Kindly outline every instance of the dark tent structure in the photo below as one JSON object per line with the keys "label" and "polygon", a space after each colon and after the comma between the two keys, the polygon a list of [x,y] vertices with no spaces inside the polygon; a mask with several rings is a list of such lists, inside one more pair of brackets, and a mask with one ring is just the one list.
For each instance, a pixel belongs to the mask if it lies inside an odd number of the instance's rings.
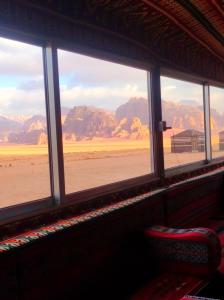
{"label": "dark tent structure", "polygon": [[175,135],[171,136],[171,153],[194,152],[204,152],[205,148],[205,137],[203,132],[198,131],[194,129],[188,129]]}

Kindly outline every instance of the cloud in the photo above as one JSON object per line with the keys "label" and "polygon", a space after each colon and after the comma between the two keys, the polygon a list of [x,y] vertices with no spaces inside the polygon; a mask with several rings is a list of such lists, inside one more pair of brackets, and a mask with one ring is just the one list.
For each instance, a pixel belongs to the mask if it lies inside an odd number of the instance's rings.
{"label": "cloud", "polygon": [[[61,90],[61,100],[62,106],[71,107],[75,105],[91,105],[113,110],[133,97],[147,97],[147,72],[143,70],[82,55],[66,51],[58,50],[59,66],[59,70]],[[7,39],[0,38],[0,114],[45,114],[43,71],[42,48],[35,46]],[[179,102],[184,99],[197,101],[200,106],[203,103],[202,96],[203,93],[201,85],[191,83],[166,77],[161,77],[161,91],[162,99],[169,101]],[[224,89],[216,88],[211,88],[211,107],[216,109],[217,111],[224,112]]]}
{"label": "cloud", "polygon": [[128,101],[132,97],[147,97],[147,71],[109,62],[78,54],[60,50],[58,52],[61,93],[61,101],[63,106],[73,107],[75,105],[88,105],[95,106],[111,110],[115,110],[120,105]]}
{"label": "cloud", "polygon": [[61,86],[61,102],[62,106],[71,107],[78,105],[88,105],[95,106],[111,110],[115,110],[118,106],[128,101],[132,97],[147,97],[147,92],[139,89],[137,85],[131,85],[127,84],[120,88],[112,88],[109,86],[85,87],[81,86],[70,88],[66,86]]}
{"label": "cloud", "polygon": [[0,38],[0,75],[7,75],[18,76],[22,77],[23,76],[27,77],[32,76],[38,76],[43,73],[42,49],[43,48],[11,40]]}
{"label": "cloud", "polygon": [[176,102],[180,102],[185,99],[193,101],[195,101],[200,105],[204,104],[203,103],[203,89],[202,85],[192,83],[184,81],[161,76],[161,96],[163,100]]}
{"label": "cloud", "polygon": [[[82,55],[60,50],[58,51],[59,63],[59,68],[61,91],[61,102],[63,106],[73,107],[75,105],[91,105],[113,110],[123,103],[127,101],[132,97],[147,97],[147,75],[146,71],[101,60]],[[43,73],[42,48],[2,38],[0,39],[0,114],[30,114],[45,113]]]}
{"label": "cloud", "polygon": [[147,83],[147,73],[146,71],[127,66],[98,59],[78,54],[60,50],[58,51],[59,69],[59,73],[62,81],[66,80],[66,84],[72,87],[78,85],[83,84],[91,86],[108,85],[113,86],[122,86],[127,83],[132,84],[136,84],[139,86],[145,87]]}
{"label": "cloud", "polygon": [[20,115],[41,113],[45,114],[45,107],[43,71],[42,48],[24,43],[19,42],[3,38],[0,38],[0,112],[1,115]]}
{"label": "cloud", "polygon": [[45,114],[45,100],[44,93],[43,89],[38,89],[34,90],[26,91],[12,87],[8,87],[6,88],[0,88],[0,115],[26,115],[41,114]]}
{"label": "cloud", "polygon": [[24,81],[20,84],[18,85],[18,89],[24,90],[27,91],[41,89],[45,88],[44,87],[44,81],[43,76],[41,79]]}
{"label": "cloud", "polygon": [[177,88],[175,85],[167,85],[169,86],[164,86],[163,89],[166,90],[173,90]]}

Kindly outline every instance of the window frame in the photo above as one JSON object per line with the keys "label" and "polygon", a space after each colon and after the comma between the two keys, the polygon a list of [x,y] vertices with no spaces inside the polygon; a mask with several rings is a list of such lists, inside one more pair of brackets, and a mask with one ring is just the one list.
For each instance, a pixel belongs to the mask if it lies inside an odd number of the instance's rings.
{"label": "window frame", "polygon": [[[202,85],[203,91],[203,105],[204,117],[205,139],[205,159],[196,162],[190,163],[183,165],[169,168],[164,170],[165,174],[165,178],[168,178],[172,176],[178,175],[182,173],[189,172],[196,170],[204,166],[208,166],[217,163],[217,164],[224,161],[224,156],[222,157],[213,158],[212,155],[211,134],[210,119],[210,112],[211,108],[210,103],[210,87],[213,86],[219,88],[224,88],[224,83],[219,82],[193,74],[188,74],[181,71],[168,68],[164,67],[165,68],[161,68],[161,72],[160,76],[164,76],[179,80],[187,81],[188,82]],[[207,91],[205,90],[207,87]]]}
{"label": "window frame", "polygon": [[[182,72],[164,68],[162,68],[161,71],[160,76],[164,76],[172,79],[181,80],[189,83],[201,85],[203,96],[203,111],[204,121],[205,143],[205,159],[194,162],[168,168],[164,168],[165,178],[168,178],[172,176],[182,174],[180,173],[190,172],[209,164],[212,160],[211,153],[211,145],[210,120],[207,119],[210,114],[210,107],[209,105],[210,101],[209,88],[210,85],[203,79],[201,77],[189,74],[186,74]],[[205,86],[209,87],[207,95],[205,91]],[[207,125],[209,121],[209,126]],[[209,133],[208,129],[209,127]],[[161,101],[162,103],[162,98]]]}
{"label": "window frame", "polygon": [[[224,83],[222,84],[213,83],[209,84],[209,109],[211,113],[211,89],[210,89],[211,87],[223,89],[224,91]],[[212,153],[213,153],[212,148],[212,141],[211,142],[211,151],[212,161],[218,163],[222,162],[223,160],[224,162],[224,154],[223,156],[221,155],[215,158],[213,158]],[[210,126],[210,134],[212,140],[211,127],[211,124]],[[211,114],[210,112],[210,116],[211,118]],[[210,123],[210,118],[209,121]]]}
{"label": "window frame", "polygon": [[47,128],[48,138],[48,150],[49,172],[50,194],[48,197],[32,200],[28,200],[24,202],[17,204],[4,207],[0,208],[0,225],[10,222],[16,221],[22,219],[27,216],[31,216],[36,214],[38,212],[46,211],[52,207],[52,203],[54,206],[54,198],[52,192],[51,168],[50,165],[51,156],[50,147],[49,126],[49,122],[47,114],[46,86],[45,83],[44,61],[43,50],[47,44],[45,40],[35,38],[31,36],[24,34],[19,34],[14,32],[10,30],[4,29],[4,33],[2,32],[0,33],[0,37],[14,41],[23,43],[28,44],[32,46],[36,46],[41,48],[42,52],[43,75],[44,81],[44,92],[45,98],[44,98],[46,113]]}
{"label": "window frame", "polygon": [[[41,39],[25,34],[18,33],[7,29],[2,29],[0,35],[2,37],[42,47],[43,51],[44,76],[45,80],[45,99],[47,110],[48,144],[49,149],[50,177],[52,196],[50,197],[11,206],[0,209],[0,224],[4,224],[37,215],[37,214],[55,211],[54,209],[67,207],[72,205],[83,206],[90,201],[99,197],[116,192],[119,192],[143,185],[157,182],[162,185],[164,179],[171,176],[198,169],[210,165],[224,161],[224,157],[220,157],[213,159],[209,153],[209,139],[211,142],[211,129],[207,134],[208,128],[208,123],[206,126],[206,159],[204,160],[168,169],[164,170],[163,141],[162,133],[159,129],[159,122],[162,121],[161,98],[160,75],[203,85],[204,115],[204,121],[210,115],[209,94],[205,90],[205,86],[209,87],[211,86],[224,88],[224,83],[222,83],[205,78],[169,68],[165,68],[155,63],[151,63],[137,60],[84,46],[76,45],[75,42],[64,42],[60,40]],[[150,152],[153,156],[154,160],[154,172],[146,175],[124,180],[117,182],[65,195],[64,178],[63,151],[60,104],[59,77],[58,70],[57,49],[69,51],[128,66],[142,69],[147,72],[148,96],[151,112],[151,121],[153,148]]]}
{"label": "window frame", "polygon": [[[140,69],[146,72],[147,76],[147,89],[148,97],[149,119],[150,125],[152,129],[152,136],[149,137],[152,142],[153,148],[150,148],[150,160],[157,155],[157,150],[155,146],[156,135],[154,129],[156,125],[157,120],[153,116],[153,112],[158,105],[155,106],[155,99],[156,92],[153,91],[154,87],[152,85],[152,73],[156,69],[152,65],[144,62],[140,62],[129,58],[107,53],[106,52],[71,44],[72,45],[68,45],[58,42],[55,50],[62,50],[71,52],[83,55],[113,63],[121,64],[121,65]],[[160,171],[158,171],[157,160],[154,159],[151,173],[149,172],[148,174],[111,183],[104,185],[66,194],[65,192],[63,199],[60,200],[60,205],[78,204],[87,201],[92,198],[99,197],[106,195],[110,190],[110,193],[117,192],[127,189],[152,181],[159,181],[159,177]],[[60,135],[62,146],[62,154],[63,152],[63,148],[62,135]],[[59,95],[59,102],[61,105],[60,96],[60,92]],[[59,69],[57,59],[57,70]],[[56,80],[59,81],[59,76]],[[59,74],[57,71],[57,77]]]}
{"label": "window frame", "polygon": [[[153,168],[153,173],[149,173],[145,175],[116,182],[109,184],[72,193],[65,195],[64,178],[63,152],[60,99],[58,65],[57,50],[60,49],[74,52],[105,60],[109,62],[117,63],[131,67],[135,67],[143,70],[147,73],[147,78],[149,109],[151,112],[152,100],[152,93],[149,94],[149,84],[151,81],[151,75],[149,76],[152,65],[147,63],[138,61],[124,57],[84,47],[79,47],[72,45],[65,47],[63,43],[31,38],[24,35],[10,34],[0,34],[2,37],[29,44],[42,47],[43,53],[44,76],[45,86],[45,94],[46,112],[48,135],[48,141],[50,173],[50,179],[52,196],[51,197],[29,201],[0,209],[0,224],[4,224],[11,221],[25,218],[41,212],[52,211],[57,207],[63,207],[83,203],[93,198],[103,196],[113,192],[117,192],[151,182],[160,181],[157,175],[156,167]],[[155,156],[155,146],[150,152],[150,158]],[[153,120],[151,120],[151,128],[155,127]],[[153,141],[155,140],[152,128]]]}

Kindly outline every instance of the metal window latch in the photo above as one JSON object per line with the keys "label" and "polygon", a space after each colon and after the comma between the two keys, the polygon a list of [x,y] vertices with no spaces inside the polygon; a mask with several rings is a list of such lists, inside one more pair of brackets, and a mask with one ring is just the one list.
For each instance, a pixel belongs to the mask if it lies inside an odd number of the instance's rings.
{"label": "metal window latch", "polygon": [[167,126],[166,123],[166,121],[160,121],[159,124],[159,131],[162,132],[163,132],[169,129],[173,129],[172,128],[171,126]]}

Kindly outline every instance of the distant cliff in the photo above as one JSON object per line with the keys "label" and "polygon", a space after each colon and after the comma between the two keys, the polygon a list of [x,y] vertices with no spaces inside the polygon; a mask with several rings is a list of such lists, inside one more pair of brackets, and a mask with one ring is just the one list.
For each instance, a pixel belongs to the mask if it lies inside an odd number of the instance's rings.
{"label": "distant cliff", "polygon": [[116,119],[120,121],[121,120],[125,118],[126,118],[129,120],[131,120],[136,117],[140,119],[143,125],[144,124],[148,124],[149,108],[147,99],[143,98],[139,97],[141,98],[132,98],[126,103],[118,107],[115,113],[115,115]]}
{"label": "distant cliff", "polygon": [[8,118],[1,116],[0,117],[0,141],[3,142],[7,142],[8,140],[8,135],[12,132],[19,132],[22,128],[22,124],[16,121],[8,119]]}
{"label": "distant cliff", "polygon": [[[195,129],[200,131],[204,131],[204,114],[202,106],[190,105],[176,103],[172,102],[164,101],[162,103],[162,108],[163,120],[166,120],[167,124],[173,128],[180,129]],[[213,109],[211,109],[211,129],[216,130],[224,128],[224,116]]]}
{"label": "distant cliff", "polygon": [[101,137],[106,138],[111,137],[111,135],[116,126],[116,121],[113,114],[104,110],[98,108],[85,106],[77,106],[72,109],[68,113],[63,125],[63,133],[67,135],[68,134],[73,134],[77,140],[84,139],[91,139],[94,137]]}
{"label": "distant cliff", "polygon": [[[114,113],[99,108],[87,106],[75,106],[71,109],[63,108],[62,112],[63,118],[62,126],[63,132],[63,140],[66,142],[72,142],[82,140],[90,140],[96,138],[142,139],[149,137],[148,121],[149,111],[148,103],[145,98],[131,98],[128,102],[118,107]],[[0,142],[5,142],[23,144],[43,144],[47,143],[47,129],[46,118],[41,115],[35,115],[26,119],[22,122],[15,121],[2,116],[0,119]],[[178,103],[167,101],[162,101],[163,115],[163,120],[166,120],[167,124],[175,129],[195,129],[200,131],[204,130],[203,108],[195,102],[185,100],[185,101]],[[215,130],[224,130],[224,116],[212,108],[211,128]]]}
{"label": "distant cliff", "polygon": [[11,131],[8,135],[7,139],[9,143],[26,144],[34,144],[38,145],[47,143],[47,136],[46,119],[44,116],[40,115],[35,115],[25,120],[25,121],[21,129],[22,130],[20,130],[16,132],[12,130]]}

